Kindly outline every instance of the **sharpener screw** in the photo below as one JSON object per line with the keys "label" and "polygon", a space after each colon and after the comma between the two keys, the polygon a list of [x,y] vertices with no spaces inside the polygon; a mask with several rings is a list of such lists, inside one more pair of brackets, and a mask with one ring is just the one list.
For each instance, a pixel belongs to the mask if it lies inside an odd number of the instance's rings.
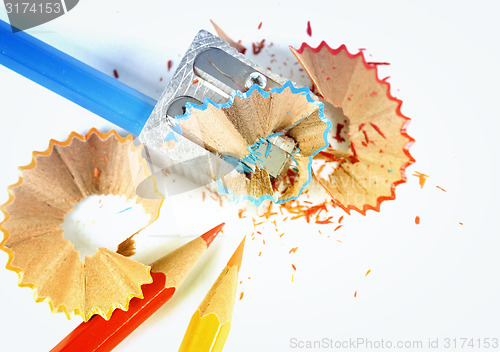
{"label": "sharpener screw", "polygon": [[249,89],[255,84],[256,84],[261,88],[265,88],[267,84],[267,80],[265,76],[259,72],[253,71],[248,77],[245,83],[245,88]]}

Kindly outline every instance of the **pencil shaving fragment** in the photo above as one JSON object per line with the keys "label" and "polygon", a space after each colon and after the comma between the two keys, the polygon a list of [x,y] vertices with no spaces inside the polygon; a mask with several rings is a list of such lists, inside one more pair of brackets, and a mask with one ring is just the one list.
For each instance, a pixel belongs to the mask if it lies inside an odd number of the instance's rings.
{"label": "pencil shaving fragment", "polygon": [[82,263],[79,254],[70,241],[66,240],[60,227],[63,223],[65,215],[72,211],[73,206],[86,197],[95,194],[124,196],[128,201],[133,200],[142,205],[146,213],[150,215],[149,224],[158,217],[162,199],[144,199],[135,196],[134,177],[141,175],[147,177],[147,167],[140,157],[142,148],[133,146],[131,135],[125,138],[112,131],[105,134],[93,129],[84,136],[73,132],[65,142],[51,140],[46,151],[33,153],[32,163],[20,168],[22,175],[18,182],[8,188],[9,200],[1,208],[6,218],[0,226],[5,235],[0,248],[9,254],[6,268],[19,274],[19,286],[33,288],[36,302],[43,301],[49,302],[52,312],[64,311],[69,319],[71,313],[79,315],[86,321],[94,314],[98,314],[108,320],[116,307],[127,311],[129,301],[134,297],[142,297],[141,285],[152,282],[149,267],[104,248],[99,248],[93,256],[87,256]]}
{"label": "pencil shaving fragment", "polygon": [[251,157],[258,158],[255,146],[264,141],[269,142],[270,135],[281,135],[293,141],[296,147],[290,158],[290,163],[283,169],[282,175],[293,169],[297,173],[296,182],[288,187],[283,187],[281,174],[272,178],[264,167],[257,166],[251,173],[246,175],[235,170],[218,179],[216,177],[217,173],[213,172],[211,176],[218,184],[218,192],[230,194],[235,200],[248,199],[258,205],[265,199],[271,199],[276,202],[281,203],[298,197],[311,178],[311,165],[313,156],[328,145],[326,135],[331,126],[323,114],[323,104],[313,100],[307,88],[297,89],[288,81],[285,85],[267,92],[255,85],[245,93],[234,92],[228,103],[223,105],[215,104],[208,100],[201,106],[197,106],[188,104],[185,115],[179,117],[175,120],[184,136],[215,154],[240,160]]}
{"label": "pencil shaving fragment", "polygon": [[210,20],[211,23],[218,36],[223,40],[225,41],[239,52],[244,55],[246,51],[246,47],[244,46],[239,42],[234,41],[212,20]]}
{"label": "pencil shaving fragment", "polygon": [[136,234],[133,234],[118,245],[117,248],[116,253],[120,254],[126,257],[129,257],[135,255],[136,251],[136,246],[135,242],[133,238]]}
{"label": "pencil shaving fragment", "polygon": [[390,95],[390,84],[377,78],[377,65],[367,63],[362,52],[353,55],[348,52],[345,46],[333,50],[323,41],[316,49],[304,43],[299,50],[291,49],[312,80],[317,89],[326,101],[341,109],[349,119],[349,131],[350,147],[348,151],[335,150],[330,147],[316,156],[315,160],[339,163],[335,170],[326,176],[315,174],[318,180],[339,206],[349,213],[351,208],[365,215],[367,209],[379,210],[382,201],[395,199],[395,186],[406,181],[405,169],[415,161],[408,151],[414,140],[405,132],[410,119],[401,113],[401,101]]}

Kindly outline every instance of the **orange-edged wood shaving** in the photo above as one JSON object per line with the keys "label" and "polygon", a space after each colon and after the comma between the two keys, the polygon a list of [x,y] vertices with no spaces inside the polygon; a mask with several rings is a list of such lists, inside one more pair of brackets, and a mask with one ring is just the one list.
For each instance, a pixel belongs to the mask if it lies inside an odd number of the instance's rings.
{"label": "orange-edged wood shaving", "polygon": [[436,186],[436,188],[437,188],[443,191],[444,192],[448,192],[446,190],[439,186]]}
{"label": "orange-edged wood shaving", "polygon": [[246,218],[246,216],[243,216],[243,213],[246,211],[243,209],[239,209],[238,212],[238,217],[241,218]]}
{"label": "orange-edged wood shaving", "polygon": [[330,220],[334,217],[331,216],[326,219],[322,220],[320,220],[316,219],[315,223],[320,224],[325,224],[334,223]]}
{"label": "orange-edged wood shaving", "polygon": [[273,204],[274,203],[270,202],[268,207],[266,211],[262,215],[262,217],[265,217],[268,221],[272,215],[277,215],[277,212],[271,212]]}
{"label": "orange-edged wood shaving", "polygon": [[413,175],[419,179],[419,184],[421,188],[422,190],[424,186],[425,185],[426,181],[429,176],[420,172],[416,171],[415,171]]}

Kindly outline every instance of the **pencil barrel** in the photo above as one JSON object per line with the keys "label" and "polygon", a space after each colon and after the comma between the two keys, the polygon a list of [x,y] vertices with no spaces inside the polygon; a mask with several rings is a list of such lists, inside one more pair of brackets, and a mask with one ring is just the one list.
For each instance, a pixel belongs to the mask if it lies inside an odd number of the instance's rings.
{"label": "pencil barrel", "polygon": [[83,322],[55,347],[50,352],[68,352],[72,351],[87,352],[106,352],[110,351],[120,343],[173,296],[175,292],[175,288],[165,288],[166,277],[163,273],[151,272],[153,279],[153,283],[142,286],[144,299],[133,298],[130,302],[128,311],[116,310],[108,321],[99,316],[95,316],[87,322]]}
{"label": "pencil barrel", "polygon": [[58,94],[138,136],[156,104],[155,100],[122,83],[116,79],[105,74],[47,44],[22,31],[13,33],[10,25],[0,20],[0,63],[10,69]]}

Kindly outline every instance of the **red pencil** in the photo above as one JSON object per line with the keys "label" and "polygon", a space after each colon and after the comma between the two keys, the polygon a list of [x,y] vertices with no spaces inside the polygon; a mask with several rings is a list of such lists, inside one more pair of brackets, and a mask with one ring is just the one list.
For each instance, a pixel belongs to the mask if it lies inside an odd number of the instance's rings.
{"label": "red pencil", "polygon": [[142,286],[144,299],[133,298],[130,302],[128,311],[117,309],[108,321],[97,315],[77,327],[56,346],[50,352],[63,352],[76,351],[81,352],[110,351],[116,346],[172,297],[184,278],[211,244],[224,225],[223,223],[153,263],[151,271],[153,283]]}

